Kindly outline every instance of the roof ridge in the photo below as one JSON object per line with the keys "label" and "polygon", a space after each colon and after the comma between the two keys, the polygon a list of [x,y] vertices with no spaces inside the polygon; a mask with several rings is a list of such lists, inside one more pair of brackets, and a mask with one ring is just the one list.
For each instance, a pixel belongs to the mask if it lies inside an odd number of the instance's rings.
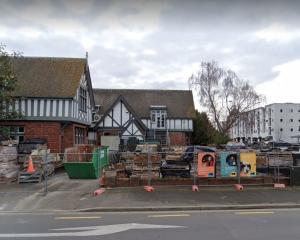
{"label": "roof ridge", "polygon": [[192,90],[185,89],[181,90],[183,89],[130,89],[124,88],[126,89],[108,88],[93,88],[93,90],[110,91],[177,91],[181,92],[184,91],[191,92]]}
{"label": "roof ridge", "polygon": [[39,56],[20,56],[19,58],[19,56],[16,58],[33,59],[48,59],[67,60],[67,59],[74,60],[86,60],[86,58],[72,57],[55,57]]}

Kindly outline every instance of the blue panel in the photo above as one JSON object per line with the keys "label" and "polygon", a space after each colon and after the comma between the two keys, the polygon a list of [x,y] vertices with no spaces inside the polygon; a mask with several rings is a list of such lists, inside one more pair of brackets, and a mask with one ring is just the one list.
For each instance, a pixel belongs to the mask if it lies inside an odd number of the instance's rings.
{"label": "blue panel", "polygon": [[220,154],[221,172],[221,177],[236,177],[237,175],[237,159],[238,153],[234,152],[223,152],[221,153]]}

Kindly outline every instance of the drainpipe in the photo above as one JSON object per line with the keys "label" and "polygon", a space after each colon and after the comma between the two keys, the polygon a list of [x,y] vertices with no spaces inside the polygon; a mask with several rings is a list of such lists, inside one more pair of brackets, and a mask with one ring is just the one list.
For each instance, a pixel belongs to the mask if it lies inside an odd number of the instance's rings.
{"label": "drainpipe", "polygon": [[62,139],[63,136],[64,138],[64,129],[71,123],[67,122],[63,124],[62,122],[61,127],[60,132],[61,130],[60,139],[60,153],[64,153],[62,152],[63,148],[62,150],[63,146],[63,142],[61,141]]}

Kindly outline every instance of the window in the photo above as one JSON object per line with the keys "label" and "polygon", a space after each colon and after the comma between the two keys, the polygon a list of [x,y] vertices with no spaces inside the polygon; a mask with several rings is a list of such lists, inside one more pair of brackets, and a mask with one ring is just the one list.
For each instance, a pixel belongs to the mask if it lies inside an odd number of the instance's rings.
{"label": "window", "polygon": [[292,114],[293,113],[293,109],[291,109]]}
{"label": "window", "polygon": [[19,143],[24,141],[24,130],[25,132],[24,126],[1,126],[1,129],[3,129],[4,135],[6,137],[9,139],[13,140],[17,140]]}
{"label": "window", "polygon": [[156,109],[154,110],[155,109],[151,110],[151,118],[152,126],[155,128],[165,128],[166,126],[166,110],[158,110]]}
{"label": "window", "polygon": [[283,122],[283,119],[280,119],[280,122]]}
{"label": "window", "polygon": [[165,116],[163,113],[161,116],[161,127],[164,127],[165,125]]}
{"label": "window", "polygon": [[80,86],[79,97],[79,110],[85,112],[86,112],[87,108],[87,91],[81,87]]}
{"label": "window", "polygon": [[75,130],[75,144],[84,144],[84,138],[85,140],[84,133],[84,128],[80,128],[76,127]]}
{"label": "window", "polygon": [[283,111],[283,109],[280,109],[281,114]]}
{"label": "window", "polygon": [[290,119],[291,122],[293,122],[293,119]]}
{"label": "window", "polygon": [[293,132],[293,128],[289,129],[292,131],[290,132]]}
{"label": "window", "polygon": [[[156,121],[156,117],[155,113],[152,113],[151,116],[151,121],[154,122]],[[300,121],[300,120],[299,119],[299,121]]]}
{"label": "window", "polygon": [[300,131],[300,127],[299,125],[298,131]]}
{"label": "window", "polygon": [[281,127],[280,129],[281,133],[283,130]]}

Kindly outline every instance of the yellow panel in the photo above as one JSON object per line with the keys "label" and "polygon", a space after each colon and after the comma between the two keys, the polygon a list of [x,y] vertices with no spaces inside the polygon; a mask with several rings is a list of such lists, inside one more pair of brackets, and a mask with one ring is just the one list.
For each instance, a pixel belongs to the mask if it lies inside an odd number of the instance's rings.
{"label": "yellow panel", "polygon": [[240,175],[243,176],[256,176],[256,153],[254,152],[241,152],[240,155],[241,166]]}

